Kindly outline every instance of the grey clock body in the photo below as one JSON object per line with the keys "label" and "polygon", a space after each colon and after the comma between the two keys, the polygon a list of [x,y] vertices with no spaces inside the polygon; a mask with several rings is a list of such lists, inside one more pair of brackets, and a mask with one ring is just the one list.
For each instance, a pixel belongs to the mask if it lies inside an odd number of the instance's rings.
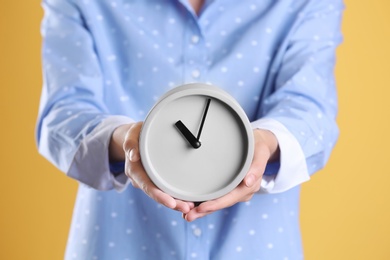
{"label": "grey clock body", "polygon": [[[252,128],[246,114],[234,98],[219,88],[205,84],[195,83],[175,88],[165,94],[150,111],[142,127],[140,138],[140,148],[141,160],[147,173],[156,186],[168,194],[178,199],[189,201],[207,201],[223,196],[232,190],[242,181],[250,167],[253,157],[254,144]],[[208,98],[210,101],[199,141],[201,145],[197,150],[190,145],[175,125],[177,121],[181,120],[194,136],[198,133],[205,110],[205,106]]]}

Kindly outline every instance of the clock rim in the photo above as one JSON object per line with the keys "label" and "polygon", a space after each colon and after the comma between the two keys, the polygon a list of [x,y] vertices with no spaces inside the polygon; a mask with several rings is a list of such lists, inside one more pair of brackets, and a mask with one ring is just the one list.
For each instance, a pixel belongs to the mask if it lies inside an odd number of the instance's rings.
{"label": "clock rim", "polygon": [[[246,114],[240,105],[232,96],[222,89],[218,87],[201,83],[190,83],[175,88],[165,93],[156,103],[149,112],[144,121],[141,130],[139,141],[139,146],[142,164],[147,174],[152,181],[159,189],[177,199],[196,202],[212,200],[220,197],[228,193],[238,186],[240,182],[244,179],[249,169],[253,159],[254,149],[254,145],[253,130]],[[199,195],[189,195],[177,192],[171,189],[160,180],[159,175],[154,169],[153,164],[150,160],[147,152],[146,139],[153,119],[159,111],[159,107],[163,107],[167,104],[175,100],[192,95],[199,95],[211,97],[223,103],[236,114],[236,117],[240,119],[243,129],[246,134],[247,144],[247,151],[245,158],[239,172],[230,183],[222,188],[210,193]]]}

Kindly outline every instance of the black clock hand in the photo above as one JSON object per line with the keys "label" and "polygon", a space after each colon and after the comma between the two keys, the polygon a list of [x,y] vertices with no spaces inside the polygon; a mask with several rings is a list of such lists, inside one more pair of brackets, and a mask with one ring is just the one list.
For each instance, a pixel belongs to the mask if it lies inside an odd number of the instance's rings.
{"label": "black clock hand", "polygon": [[201,145],[201,144],[198,139],[195,138],[195,137],[183,123],[180,120],[176,122],[175,125],[177,128],[182,134],[191,146],[196,149],[200,147]]}
{"label": "black clock hand", "polygon": [[200,140],[201,132],[202,134],[203,127],[208,111],[211,99],[209,99],[211,98],[207,99],[206,105],[203,115],[200,127],[198,133],[197,138],[196,138],[198,142]]}

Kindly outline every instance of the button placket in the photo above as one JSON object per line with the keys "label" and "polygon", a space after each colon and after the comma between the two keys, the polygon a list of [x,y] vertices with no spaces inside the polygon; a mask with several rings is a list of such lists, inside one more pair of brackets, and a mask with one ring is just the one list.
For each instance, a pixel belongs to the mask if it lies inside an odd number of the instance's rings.
{"label": "button placket", "polygon": [[198,82],[202,81],[206,64],[204,60],[204,56],[205,48],[203,38],[199,27],[197,23],[191,20],[188,25],[187,33],[185,35],[185,41],[186,43],[184,48],[185,54],[185,77],[187,82]]}
{"label": "button placket", "polygon": [[186,232],[187,238],[187,247],[186,247],[188,259],[191,259],[196,257],[196,259],[209,259],[209,258],[206,253],[205,250],[203,250],[206,245],[205,243],[207,235],[207,234],[203,232],[205,230],[205,226],[202,222],[204,221],[200,220],[197,224],[191,223],[193,224],[187,223],[186,222],[187,234]]}
{"label": "button placket", "polygon": [[199,237],[202,235],[202,230],[199,228],[197,227],[193,229],[193,232],[194,236]]}
{"label": "button placket", "polygon": [[200,39],[199,36],[194,34],[191,38],[191,42],[194,44],[198,44]]}
{"label": "button placket", "polygon": [[195,70],[192,70],[191,74],[194,79],[198,79],[200,76],[200,71],[197,69],[193,69]]}

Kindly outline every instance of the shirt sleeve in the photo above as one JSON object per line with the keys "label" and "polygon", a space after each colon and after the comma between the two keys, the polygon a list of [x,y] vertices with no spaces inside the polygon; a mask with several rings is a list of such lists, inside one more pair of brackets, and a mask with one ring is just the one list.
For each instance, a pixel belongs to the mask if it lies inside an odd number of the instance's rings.
{"label": "shirt sleeve", "polygon": [[335,63],[336,47],[342,40],[341,29],[341,16],[344,6],[341,0],[332,1],[311,1],[302,8],[291,31],[287,32],[287,36],[275,55],[275,65],[270,72],[269,81],[272,86],[270,93],[265,93],[266,97],[263,102],[263,106],[259,110],[261,119],[253,123],[257,128],[264,128],[273,132],[278,139],[281,152],[280,167],[275,175],[264,174],[261,192],[273,193],[285,191],[309,179],[310,175],[324,167],[337,140],[339,131],[336,123],[337,107],[337,97],[333,70]]}
{"label": "shirt sleeve", "polygon": [[113,131],[119,126],[133,122],[131,119],[123,116],[110,116],[102,121],[97,127],[82,140],[75,154],[67,174],[71,177],[80,181],[83,183],[96,189],[106,190],[115,188],[117,191],[121,191],[125,189],[129,183],[130,179],[124,174],[117,173],[114,175],[110,170],[108,150],[109,146],[109,141]]}
{"label": "shirt sleeve", "polygon": [[47,0],[42,3],[45,13],[41,28],[43,39],[42,59],[43,63],[43,86],[38,119],[36,133],[39,152],[58,168],[69,176],[95,189],[106,190],[114,188],[120,190],[127,184],[123,174],[115,177],[109,172],[108,151],[108,145],[113,130],[120,125],[133,121],[123,116],[111,116],[103,101],[104,87],[102,72],[99,61],[95,52],[92,37],[86,26],[85,21],[78,9],[73,3],[67,1]]}

